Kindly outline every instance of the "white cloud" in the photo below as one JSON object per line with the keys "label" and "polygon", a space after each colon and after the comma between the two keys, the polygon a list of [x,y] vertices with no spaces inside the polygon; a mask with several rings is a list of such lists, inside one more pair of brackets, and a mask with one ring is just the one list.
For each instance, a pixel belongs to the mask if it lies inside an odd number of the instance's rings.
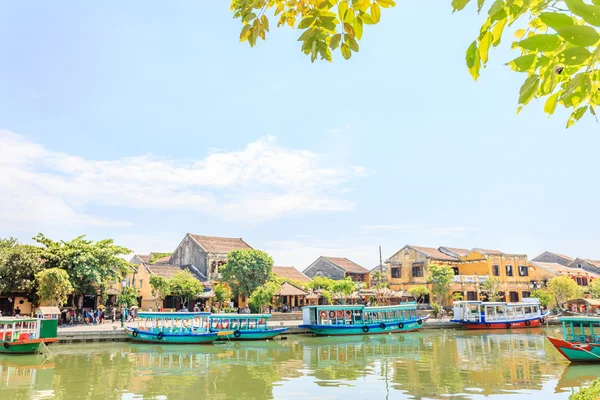
{"label": "white cloud", "polygon": [[0,129],[0,194],[3,204],[0,213],[0,222],[30,220],[45,221],[84,225],[127,226],[128,222],[90,215],[85,210],[100,206],[145,209],[185,209],[190,211],[218,215],[225,219],[240,220],[263,220],[291,213],[319,211],[345,211],[353,209],[354,203],[340,195],[347,189],[343,186],[351,180],[366,175],[365,168],[347,165],[335,165],[312,151],[287,149],[277,144],[273,136],[262,137],[239,151],[214,151],[203,159],[184,162],[164,159],[150,155],[120,158],[116,160],[90,160],[77,156],[52,151],[17,134]]}

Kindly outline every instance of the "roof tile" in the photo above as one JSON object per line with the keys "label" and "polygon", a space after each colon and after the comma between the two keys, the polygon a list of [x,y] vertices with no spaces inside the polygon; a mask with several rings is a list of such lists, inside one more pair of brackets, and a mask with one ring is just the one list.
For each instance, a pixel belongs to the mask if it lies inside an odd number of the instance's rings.
{"label": "roof tile", "polygon": [[310,282],[311,280],[310,278],[295,268],[293,267],[273,266],[273,273],[278,277],[285,279],[289,279],[302,282]]}
{"label": "roof tile", "polygon": [[231,238],[207,236],[197,235],[193,234],[189,234],[197,243],[209,253],[222,254],[226,254],[233,250],[249,250],[253,248],[250,246],[240,238]]}
{"label": "roof tile", "polygon": [[363,267],[346,258],[333,257],[329,257],[323,256],[323,258],[350,273],[366,274],[370,272]]}

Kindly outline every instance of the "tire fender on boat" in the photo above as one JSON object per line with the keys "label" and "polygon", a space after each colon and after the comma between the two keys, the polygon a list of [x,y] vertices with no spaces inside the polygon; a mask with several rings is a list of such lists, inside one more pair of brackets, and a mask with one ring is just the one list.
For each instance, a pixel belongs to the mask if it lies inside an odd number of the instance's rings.
{"label": "tire fender on boat", "polygon": [[419,319],[418,322],[419,325],[422,325],[423,324],[423,320],[421,319]]}
{"label": "tire fender on boat", "polygon": [[511,328],[511,324],[510,323],[506,323],[506,328],[509,329]]}
{"label": "tire fender on boat", "polygon": [[336,314],[334,311],[330,311],[329,314],[329,316],[331,319],[335,318]]}
{"label": "tire fender on boat", "polygon": [[545,321],[545,317],[544,319],[543,317],[539,319],[539,320],[542,325]]}
{"label": "tire fender on boat", "polygon": [[490,323],[486,323],[485,325],[488,329],[489,327],[490,329],[491,325]]}
{"label": "tire fender on boat", "polygon": [[239,330],[235,330],[233,334],[235,338],[239,338],[241,336],[241,332]]}
{"label": "tire fender on boat", "polygon": [[528,320],[525,322],[526,326],[530,326],[531,324],[532,323]]}
{"label": "tire fender on boat", "polygon": [[381,322],[383,323],[380,323],[379,327],[381,328],[379,329],[385,329],[386,327],[385,323]]}
{"label": "tire fender on boat", "polygon": [[4,342],[3,347],[6,349],[8,349],[10,346],[8,342]]}
{"label": "tire fender on boat", "polygon": [[163,336],[164,338],[164,334],[163,332],[159,332],[157,335],[157,339],[160,340],[162,340]]}
{"label": "tire fender on boat", "polygon": [[369,331],[369,327],[367,326],[363,326],[363,329],[362,327],[363,332],[368,333]]}
{"label": "tire fender on boat", "polygon": [[138,332],[137,330],[133,330],[132,335],[134,338],[138,336]]}
{"label": "tire fender on boat", "polygon": [[403,329],[404,328],[404,324],[403,323],[399,323],[398,326],[399,329]]}

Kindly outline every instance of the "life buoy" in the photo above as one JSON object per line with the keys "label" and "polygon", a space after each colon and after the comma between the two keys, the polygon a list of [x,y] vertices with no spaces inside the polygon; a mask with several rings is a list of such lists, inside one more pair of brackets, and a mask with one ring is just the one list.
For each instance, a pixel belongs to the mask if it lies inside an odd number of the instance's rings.
{"label": "life buoy", "polygon": [[337,314],[337,318],[339,319],[343,318],[344,314],[345,313],[341,310],[338,310]]}
{"label": "life buoy", "polygon": [[545,321],[545,318],[540,318],[539,320],[542,325]]}
{"label": "life buoy", "polygon": [[4,342],[3,345],[5,349],[9,349],[9,345],[10,346],[8,342]]}
{"label": "life buoy", "polygon": [[418,322],[419,325],[422,325],[423,324],[423,320],[421,319],[419,319]]}
{"label": "life buoy", "polygon": [[363,332],[368,333],[369,331],[369,327],[367,326],[363,326],[363,329],[362,327]]}
{"label": "life buoy", "polygon": [[235,338],[239,338],[241,336],[241,332],[239,330],[235,330],[233,334]]}
{"label": "life buoy", "polygon": [[329,318],[335,318],[335,311],[329,311]]}
{"label": "life buoy", "polygon": [[399,329],[403,329],[404,328],[404,324],[403,323],[399,323],[398,326]]}
{"label": "life buoy", "polygon": [[511,328],[511,324],[510,323],[506,323],[506,328],[509,329]]}
{"label": "life buoy", "polygon": [[526,326],[530,326],[531,324],[532,323],[528,320],[525,322]]}
{"label": "life buoy", "polygon": [[320,314],[321,318],[326,318],[327,314],[326,311],[321,311]]}
{"label": "life buoy", "polygon": [[379,329],[385,329],[386,327],[385,323],[381,322],[383,323],[380,323],[379,327],[381,328]]}
{"label": "life buoy", "polygon": [[136,330],[135,329],[132,333],[133,338],[134,337],[137,337],[138,335],[138,331]]}
{"label": "life buoy", "polygon": [[347,311],[346,312],[346,316],[349,318],[351,318],[352,314],[353,313],[349,310]]}
{"label": "life buoy", "polygon": [[488,329],[489,327],[490,329],[491,325],[490,323],[486,323],[485,325]]}
{"label": "life buoy", "polygon": [[157,337],[158,340],[162,340],[163,336],[164,338],[164,334],[163,332],[159,332],[157,336]]}

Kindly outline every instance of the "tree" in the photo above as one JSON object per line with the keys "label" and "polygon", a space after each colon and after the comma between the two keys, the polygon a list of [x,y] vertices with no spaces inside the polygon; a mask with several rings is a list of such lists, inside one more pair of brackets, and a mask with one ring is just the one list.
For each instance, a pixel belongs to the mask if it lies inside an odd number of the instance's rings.
{"label": "tree", "polygon": [[258,313],[264,312],[272,303],[272,300],[279,287],[276,283],[268,282],[262,286],[261,286],[254,291],[251,295],[249,299],[249,305],[253,312]]}
{"label": "tree", "polygon": [[453,268],[449,266],[445,265],[429,264],[429,270],[430,274],[428,277],[428,282],[432,284],[432,293],[437,297],[437,301],[435,302],[441,306],[444,302],[453,282],[454,272]]}
{"label": "tree", "polygon": [[537,289],[532,292],[531,297],[534,298],[538,298],[540,302],[540,305],[546,308],[553,302],[553,295],[548,290],[548,289],[543,288],[545,289]]}
{"label": "tree", "polygon": [[67,301],[68,296],[73,292],[73,288],[70,282],[68,273],[64,270],[57,268],[53,268],[39,271],[35,276],[38,288],[37,291],[38,298],[40,302],[48,302],[50,305],[60,307],[64,305]]}
{"label": "tree", "polygon": [[44,266],[41,258],[39,249],[34,246],[20,244],[12,237],[7,239],[0,239],[0,293],[15,292],[22,292],[27,297],[34,297],[36,283],[35,274],[43,270]]}
{"label": "tree", "polygon": [[138,304],[139,292],[137,288],[130,286],[126,286],[123,290],[121,294],[117,297],[117,303],[121,305],[121,307],[125,307],[129,308],[133,306]]}
{"label": "tree", "polygon": [[567,276],[559,276],[549,280],[548,283],[547,288],[554,298],[559,308],[563,308],[564,303],[569,300],[577,298],[583,297],[584,292],[582,288],[571,278]]}
{"label": "tree", "polygon": [[115,245],[113,239],[108,239],[95,242],[90,240],[86,240],[84,236],[80,236],[70,241],[54,241],[39,233],[33,239],[42,245],[41,255],[47,268],[59,268],[68,272],[75,295],[95,294],[99,292],[104,296],[107,284],[121,279],[130,267],[129,263],[121,257],[130,253],[132,251],[122,246]]}
{"label": "tree", "polygon": [[320,276],[315,276],[312,280],[308,285],[310,289],[317,290],[321,289],[323,290],[327,290],[331,291],[332,288],[335,281],[332,279],[326,277]]}
{"label": "tree", "polygon": [[179,272],[169,279],[169,281],[171,294],[180,298],[183,305],[188,304],[189,306],[189,301],[195,299],[203,293],[203,287],[200,281],[193,276],[188,270]]}
{"label": "tree", "polygon": [[597,299],[600,298],[600,279],[593,279],[589,285],[590,292],[592,297],[593,298]]}
{"label": "tree", "polygon": [[157,309],[162,306],[163,302],[167,295],[169,295],[171,290],[169,280],[165,277],[154,274],[150,276],[149,282],[152,289],[152,294],[155,299],[155,304]]}
{"label": "tree", "polygon": [[[568,128],[588,112],[595,117],[596,107],[600,101],[600,73],[598,69],[600,36],[595,28],[600,26],[600,2],[596,0],[498,0],[488,3],[487,13],[488,17],[480,28],[478,35],[466,51],[466,62],[469,73],[476,80],[488,61],[490,48],[498,46],[505,35],[505,27],[515,24],[520,28],[515,32],[516,39],[510,46],[519,52],[519,56],[507,64],[514,71],[527,74],[519,93],[519,110],[533,99],[545,99],[544,111],[551,116],[558,105],[574,110],[568,120]],[[272,11],[277,20],[277,26],[286,25],[301,32],[298,40],[303,43],[301,49],[314,62],[318,57],[332,62],[332,51],[339,49],[344,59],[349,59],[353,52],[358,52],[364,26],[378,23],[381,18],[381,9],[395,6],[395,0],[323,0],[297,0],[290,2],[286,0],[260,1],[232,0],[231,7],[235,18],[241,19],[242,27],[239,40],[255,46],[258,38],[265,39],[270,25],[267,11]],[[474,0],[450,0],[453,10],[460,11]],[[478,13],[485,5],[485,0],[477,0]]]}
{"label": "tree", "polygon": [[376,291],[377,297],[377,301],[380,305],[383,303],[384,289],[388,287],[387,276],[384,272],[378,270],[371,274],[372,287],[374,287]]}
{"label": "tree", "polygon": [[234,250],[229,253],[227,259],[227,263],[222,270],[222,279],[229,285],[234,295],[250,296],[252,292],[267,282],[272,274],[273,260],[269,255],[259,250]]}
{"label": "tree", "polygon": [[416,285],[409,288],[407,292],[416,299],[418,303],[422,303],[426,295],[430,294],[430,289],[423,285]]}
{"label": "tree", "polygon": [[489,301],[499,301],[500,297],[499,294],[501,286],[501,280],[497,277],[490,277],[480,284],[480,288],[482,292],[486,293]]}
{"label": "tree", "polygon": [[221,283],[218,283],[214,288],[215,300],[219,305],[222,309],[223,305],[223,304],[227,304],[230,302],[232,294],[230,289],[225,285]]}
{"label": "tree", "polygon": [[462,292],[456,292],[452,295],[454,301],[462,301],[464,298],[464,296]]}
{"label": "tree", "polygon": [[346,277],[346,278],[339,280],[334,281],[331,290],[336,297],[340,298],[343,304],[345,304],[345,297],[353,293],[356,289],[356,285],[354,281],[350,277]]}

